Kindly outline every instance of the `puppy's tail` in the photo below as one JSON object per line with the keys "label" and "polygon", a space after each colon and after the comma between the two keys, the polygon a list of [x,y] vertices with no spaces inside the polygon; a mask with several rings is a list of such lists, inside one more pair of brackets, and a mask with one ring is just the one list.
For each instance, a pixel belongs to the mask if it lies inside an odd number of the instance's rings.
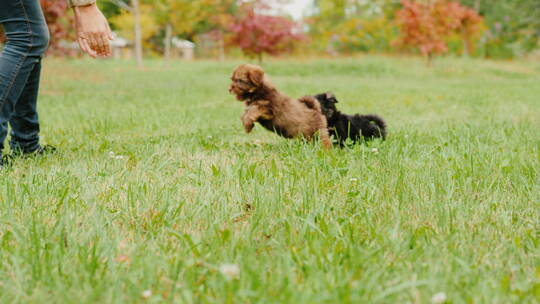
{"label": "puppy's tail", "polygon": [[320,112],[320,106],[317,100],[312,96],[304,96],[298,99],[298,101],[302,103],[310,109],[314,109]]}
{"label": "puppy's tail", "polygon": [[374,128],[373,132],[372,133],[374,137],[381,137],[385,139],[387,134],[386,132],[387,128],[386,123],[382,118],[376,115],[363,115],[364,118],[369,121],[372,128]]}

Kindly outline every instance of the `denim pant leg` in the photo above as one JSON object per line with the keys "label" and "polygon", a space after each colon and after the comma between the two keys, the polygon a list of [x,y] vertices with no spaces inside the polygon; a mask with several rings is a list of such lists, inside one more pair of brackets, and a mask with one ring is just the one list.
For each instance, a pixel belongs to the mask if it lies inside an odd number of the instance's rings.
{"label": "denim pant leg", "polygon": [[0,23],[3,27],[7,38],[6,45],[0,57],[0,149],[3,149],[9,121],[13,130],[12,146],[25,152],[31,152],[39,147],[39,128],[36,105],[39,86],[39,80],[41,68],[41,58],[48,45],[49,37],[48,29],[38,0],[0,0]]}
{"label": "denim pant leg", "polygon": [[24,153],[29,153],[35,151],[39,148],[39,133],[40,129],[37,108],[37,94],[39,87],[41,67],[41,63],[40,62],[34,65],[34,69],[31,71],[25,87],[15,106],[14,111],[9,121],[9,125],[11,126],[11,135],[10,146],[12,151],[20,151]]}

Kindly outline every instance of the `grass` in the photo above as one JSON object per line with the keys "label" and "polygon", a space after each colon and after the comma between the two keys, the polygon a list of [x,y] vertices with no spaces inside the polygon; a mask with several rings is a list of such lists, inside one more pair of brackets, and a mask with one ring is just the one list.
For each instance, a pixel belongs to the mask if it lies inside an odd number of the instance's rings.
{"label": "grass", "polygon": [[[280,89],[294,96],[330,90],[337,94],[344,112],[378,113],[389,121],[389,140],[325,153],[315,145],[296,140],[286,140],[257,127],[252,135],[244,134],[239,119],[243,106],[227,93],[230,72],[238,62],[147,63],[144,70],[135,70],[129,62],[46,60],[40,102],[43,142],[58,146],[59,154],[17,161],[12,169],[0,171],[0,302],[39,303],[65,302],[70,303],[430,303],[433,295],[443,292],[448,303],[540,303],[540,62],[497,62],[444,58],[428,69],[421,60],[375,57],[351,59],[267,62],[265,68]],[[240,275],[230,278],[219,271],[223,264],[239,265]]]}

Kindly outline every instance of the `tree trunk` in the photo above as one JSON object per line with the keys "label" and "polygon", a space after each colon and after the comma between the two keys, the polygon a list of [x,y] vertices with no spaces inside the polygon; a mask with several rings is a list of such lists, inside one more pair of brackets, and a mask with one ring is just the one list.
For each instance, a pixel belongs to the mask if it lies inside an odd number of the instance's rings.
{"label": "tree trunk", "polygon": [[463,45],[463,50],[462,57],[466,57],[465,58],[469,57],[470,53],[469,45],[466,33],[464,29],[462,29],[461,32],[462,41]]}
{"label": "tree trunk", "polygon": [[258,56],[258,61],[259,65],[262,65],[263,61],[263,57],[262,53],[259,53]]}
{"label": "tree trunk", "polygon": [[142,40],[141,23],[139,3],[139,0],[132,0],[133,6],[134,21],[135,41],[135,53],[137,65],[140,69],[143,65],[143,57]]}
{"label": "tree trunk", "polygon": [[172,32],[172,26],[169,22],[166,27],[165,45],[164,52],[164,58],[165,60],[169,60],[171,56],[171,52]]}
{"label": "tree trunk", "polygon": [[476,12],[480,12],[481,6],[481,0],[476,0],[475,3],[474,8]]}
{"label": "tree trunk", "polygon": [[470,57],[470,53],[471,53],[470,49],[469,44],[466,38],[463,38],[463,57],[467,58]]}
{"label": "tree trunk", "polygon": [[219,61],[225,61],[225,47],[224,36],[222,31],[220,31],[218,45],[219,43]]}
{"label": "tree trunk", "polygon": [[470,57],[474,52],[474,45],[469,35],[464,31],[463,31],[461,37],[462,35],[463,45],[464,49],[463,54],[464,57]]}

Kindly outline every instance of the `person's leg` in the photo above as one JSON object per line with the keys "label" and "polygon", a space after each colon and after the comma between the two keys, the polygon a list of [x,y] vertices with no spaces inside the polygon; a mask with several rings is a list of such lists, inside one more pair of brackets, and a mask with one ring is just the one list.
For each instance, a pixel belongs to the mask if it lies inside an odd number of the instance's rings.
{"label": "person's leg", "polygon": [[14,111],[9,122],[11,129],[11,135],[10,146],[12,151],[18,151],[24,153],[30,153],[36,151],[40,148],[39,141],[39,133],[40,129],[37,110],[37,95],[39,87],[40,77],[41,63],[37,63],[31,72],[24,89],[19,99],[15,105]]}
{"label": "person's leg", "polygon": [[26,152],[31,152],[39,147],[38,141],[39,125],[37,121],[36,103],[38,90],[42,56],[48,46],[49,34],[41,8],[38,0],[0,0],[0,23],[3,27],[7,38],[6,45],[0,57],[0,148],[3,148],[5,139],[7,135],[7,123],[12,124],[14,136],[12,145]]}

